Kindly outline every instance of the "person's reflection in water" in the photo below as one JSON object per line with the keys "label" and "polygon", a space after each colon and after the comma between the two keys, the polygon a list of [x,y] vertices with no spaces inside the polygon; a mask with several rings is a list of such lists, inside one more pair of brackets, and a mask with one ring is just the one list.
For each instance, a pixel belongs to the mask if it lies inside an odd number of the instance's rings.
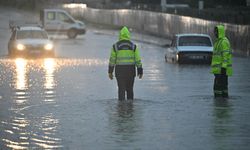
{"label": "person's reflection in water", "polygon": [[136,141],[136,134],[138,134],[138,130],[140,129],[140,125],[138,123],[140,119],[139,119],[134,110],[134,104],[133,100],[129,100],[125,101],[117,101],[116,112],[114,113],[112,113],[110,120],[110,124],[113,134],[113,140],[120,146],[128,146],[132,144]]}
{"label": "person's reflection in water", "polygon": [[117,110],[119,117],[128,118],[134,117],[133,116],[133,101],[131,100],[127,100],[129,101],[119,101],[117,106]]}
{"label": "person's reflection in water", "polygon": [[215,139],[215,144],[216,148],[223,150],[226,149],[224,150],[228,149],[227,144],[229,139],[231,135],[233,130],[231,124],[232,124],[231,119],[231,107],[228,101],[228,99],[222,98],[218,99],[217,97],[215,100],[214,98],[214,110],[213,114],[214,118],[213,125],[213,131],[214,131],[213,135]]}

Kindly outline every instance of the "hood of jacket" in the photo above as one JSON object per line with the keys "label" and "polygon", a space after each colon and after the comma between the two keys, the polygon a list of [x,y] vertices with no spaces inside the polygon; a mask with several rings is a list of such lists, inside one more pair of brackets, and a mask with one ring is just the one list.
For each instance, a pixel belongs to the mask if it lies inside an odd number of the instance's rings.
{"label": "hood of jacket", "polygon": [[218,38],[224,38],[225,36],[225,29],[223,25],[218,25],[216,26],[218,33]]}
{"label": "hood of jacket", "polygon": [[123,27],[120,31],[119,38],[119,40],[130,40],[130,33],[127,27]]}

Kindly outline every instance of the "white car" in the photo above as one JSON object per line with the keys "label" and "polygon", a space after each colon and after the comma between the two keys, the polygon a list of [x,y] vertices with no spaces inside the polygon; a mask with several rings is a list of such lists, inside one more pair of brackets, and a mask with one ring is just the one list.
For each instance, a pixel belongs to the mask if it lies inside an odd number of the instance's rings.
{"label": "white car", "polygon": [[20,57],[33,56],[37,56],[54,57],[55,55],[54,47],[53,42],[49,40],[47,32],[42,28],[37,26],[17,26],[13,27],[12,25],[11,30],[12,28],[12,33],[10,39],[8,43],[8,53],[10,57]]}
{"label": "white car", "polygon": [[191,34],[178,34],[172,39],[172,43],[171,44],[167,49],[165,56],[166,63],[167,62],[188,63],[211,63],[213,48],[212,40],[211,39],[209,35],[203,34],[193,34],[189,33]]}

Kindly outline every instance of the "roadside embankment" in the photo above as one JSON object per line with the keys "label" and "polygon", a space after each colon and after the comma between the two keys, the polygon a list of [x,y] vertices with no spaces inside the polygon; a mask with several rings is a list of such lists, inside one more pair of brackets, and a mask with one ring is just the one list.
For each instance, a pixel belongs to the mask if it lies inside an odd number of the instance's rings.
{"label": "roadside embankment", "polygon": [[213,30],[215,25],[220,24],[224,24],[227,33],[226,33],[231,42],[234,54],[246,56],[250,56],[250,25],[240,25],[224,23],[212,21],[183,16],[174,15],[170,14],[153,12],[139,10],[119,9],[115,9],[109,10],[105,9],[95,9],[87,7],[85,4],[66,4],[62,6],[62,7],[76,17],[82,18],[89,22],[106,25],[113,26],[121,26],[125,25],[136,30],[141,32],[150,34],[165,38],[170,38],[174,35],[178,33],[201,33],[208,34],[213,38]]}

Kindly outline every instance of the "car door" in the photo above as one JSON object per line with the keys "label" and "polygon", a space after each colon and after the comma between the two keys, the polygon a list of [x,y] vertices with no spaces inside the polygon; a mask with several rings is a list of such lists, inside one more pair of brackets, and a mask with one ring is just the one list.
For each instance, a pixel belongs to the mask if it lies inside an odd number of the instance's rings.
{"label": "car door", "polygon": [[58,27],[60,22],[57,20],[56,19],[56,12],[54,11],[46,11],[45,18],[46,16],[45,29],[48,31],[55,31],[59,30]]}
{"label": "car door", "polygon": [[57,19],[59,23],[59,26],[61,31],[65,31],[65,32],[71,27],[74,22],[74,20],[70,17],[68,16],[70,15],[68,15],[63,12],[57,12]]}

